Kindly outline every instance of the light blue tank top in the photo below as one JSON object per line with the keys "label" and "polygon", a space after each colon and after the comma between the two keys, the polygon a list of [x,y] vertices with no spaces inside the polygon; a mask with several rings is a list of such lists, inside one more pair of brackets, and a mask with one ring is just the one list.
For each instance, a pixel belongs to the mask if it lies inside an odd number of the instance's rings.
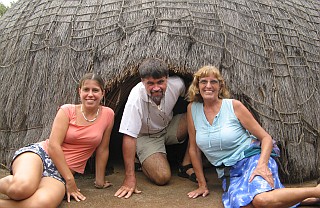
{"label": "light blue tank top", "polygon": [[[232,99],[223,99],[221,107],[219,112],[215,118],[212,125],[208,122],[205,116],[203,107],[203,103],[193,102],[191,110],[196,132],[196,142],[198,146],[202,151],[211,163],[215,166],[219,166],[223,165],[227,166],[231,166],[233,165],[245,157],[244,152],[249,146],[252,140],[248,132],[241,124],[235,114],[233,108]],[[218,170],[219,178],[221,176]]]}

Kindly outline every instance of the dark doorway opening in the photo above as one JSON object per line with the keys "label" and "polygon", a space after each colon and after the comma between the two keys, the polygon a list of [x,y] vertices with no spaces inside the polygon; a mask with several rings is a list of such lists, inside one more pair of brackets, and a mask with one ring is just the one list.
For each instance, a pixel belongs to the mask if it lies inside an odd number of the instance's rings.
{"label": "dark doorway opening", "polygon": [[[113,86],[106,90],[106,94],[105,98],[104,105],[109,107],[113,109],[115,113],[115,118],[114,125],[110,140],[109,151],[109,158],[108,162],[107,169],[108,174],[113,173],[114,164],[119,163],[123,163],[122,148],[122,134],[118,132],[124,108],[129,94],[132,88],[139,82],[140,82],[140,78],[138,74],[134,74],[136,75],[126,77],[126,79],[121,81],[117,83]],[[187,147],[187,142],[182,143],[184,144],[178,145],[174,145],[166,146],[167,151],[167,155],[170,165],[174,166],[178,164],[182,159],[185,151]],[[176,114],[185,113],[187,109],[188,102],[184,98],[180,97],[174,108],[173,113]],[[192,80],[192,74],[179,74],[174,72],[170,72],[170,76],[177,76],[181,77],[184,81],[186,86],[186,93],[190,83]],[[93,155],[89,160],[86,167],[86,173],[95,173],[95,156]]]}

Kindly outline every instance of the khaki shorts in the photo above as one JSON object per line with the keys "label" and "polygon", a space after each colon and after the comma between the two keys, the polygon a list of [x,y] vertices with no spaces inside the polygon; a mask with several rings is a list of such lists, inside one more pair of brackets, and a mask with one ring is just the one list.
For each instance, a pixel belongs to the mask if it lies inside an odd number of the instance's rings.
{"label": "khaki shorts", "polygon": [[148,135],[138,136],[137,141],[137,155],[141,164],[143,161],[151,155],[158,152],[166,154],[166,150],[165,145],[182,144],[184,141],[179,142],[177,138],[177,131],[179,124],[181,118],[183,114],[176,114],[172,119],[169,124],[167,128],[160,132],[156,134]]}

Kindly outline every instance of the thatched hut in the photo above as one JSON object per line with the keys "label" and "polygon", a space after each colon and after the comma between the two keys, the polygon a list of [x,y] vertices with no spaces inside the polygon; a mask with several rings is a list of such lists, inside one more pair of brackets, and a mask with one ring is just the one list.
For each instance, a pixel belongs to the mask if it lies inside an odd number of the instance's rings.
{"label": "thatched hut", "polygon": [[[178,74],[188,81],[193,73],[201,66],[207,64],[216,65],[221,69],[234,98],[240,99],[252,112],[261,125],[271,134],[283,150],[280,162],[284,180],[291,183],[319,177],[320,129],[320,4],[319,0],[158,0],[151,1],[139,0],[19,0],[0,20],[0,163],[8,165],[14,150],[28,143],[39,141],[48,137],[57,107],[64,103],[75,103],[79,101],[76,91],[78,79],[86,72],[93,71],[102,75],[107,83],[106,87],[107,93],[104,103],[114,109],[119,121],[128,94],[133,85],[138,82],[137,67],[141,60],[147,57],[158,57],[164,59],[170,66],[171,74]],[[115,125],[113,140],[117,139],[117,125]]]}

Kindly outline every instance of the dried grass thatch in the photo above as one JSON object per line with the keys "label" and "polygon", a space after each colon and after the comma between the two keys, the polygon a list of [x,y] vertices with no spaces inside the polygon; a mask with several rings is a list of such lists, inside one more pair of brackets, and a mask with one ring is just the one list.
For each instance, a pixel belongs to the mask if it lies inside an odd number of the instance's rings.
{"label": "dried grass thatch", "polygon": [[86,72],[91,70],[102,75],[107,82],[108,94],[104,103],[113,108],[119,118],[127,96],[132,86],[139,80],[136,69],[141,60],[147,57],[158,57],[168,61],[173,73],[178,73],[186,79],[202,65],[211,64],[220,68],[234,97],[243,101],[262,125],[279,143],[282,149],[281,166],[286,181],[295,182],[319,177],[320,129],[320,102],[319,97],[320,81],[320,44],[319,40],[320,28],[320,0],[163,0],[148,1],[144,0],[68,0],[64,1],[52,0],[19,0],[0,20],[0,76],[1,80],[0,107],[0,162],[7,165],[15,149],[29,143],[45,139],[49,134],[53,118],[59,105],[78,101],[76,90],[78,79]]}

